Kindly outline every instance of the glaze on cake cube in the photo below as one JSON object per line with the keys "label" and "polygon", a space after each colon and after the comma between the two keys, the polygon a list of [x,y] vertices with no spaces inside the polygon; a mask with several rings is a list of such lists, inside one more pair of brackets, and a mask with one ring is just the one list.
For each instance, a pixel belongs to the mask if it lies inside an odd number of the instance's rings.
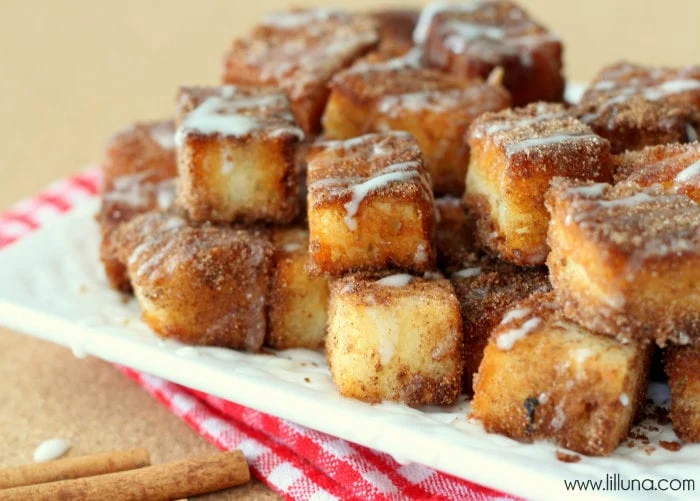
{"label": "glaze on cake cube", "polygon": [[458,301],[448,280],[420,278],[405,274],[385,275],[376,276],[354,275],[332,281],[326,350],[332,377],[342,395],[372,402],[387,400],[402,402],[412,406],[429,405],[449,405],[455,402],[461,390],[461,351],[462,333]]}
{"label": "glaze on cake cube", "polygon": [[271,85],[284,89],[289,97],[295,114],[304,131],[308,133],[317,131],[328,95],[327,83],[334,74],[374,47],[379,39],[375,21],[368,17],[334,9],[320,8],[316,9],[300,9],[270,14],[246,37],[235,40],[225,58],[224,83],[245,85]]}
{"label": "glaze on cake cube", "polygon": [[102,238],[100,253],[108,281],[112,287],[123,292],[128,292],[131,288],[124,265],[110,253],[110,242],[111,234],[118,225],[129,220],[135,216],[156,209],[167,209],[172,205],[175,195],[175,185],[176,167],[174,138],[175,130],[173,121],[140,122],[117,134],[109,141],[102,164],[104,176],[101,207],[96,219],[100,226]]}
{"label": "glaze on cake cube", "polygon": [[648,147],[640,151],[629,152],[614,157],[615,181],[626,184],[633,183],[644,187],[655,186],[661,186],[665,191],[685,194],[700,204],[700,143],[696,142],[688,144],[671,144]]}
{"label": "glaze on cake cube", "polygon": [[585,92],[576,111],[581,120],[590,125],[595,132],[610,140],[613,153],[642,149],[646,146],[678,142],[683,143],[697,140],[700,123],[700,66],[691,66],[680,68],[650,67],[623,62],[618,62],[602,69]]}
{"label": "glaze on cake cube", "polygon": [[462,268],[454,271],[450,277],[460,304],[464,334],[463,355],[463,393],[471,394],[473,390],[473,377],[477,372],[491,333],[501,321],[504,314],[517,302],[536,292],[548,292],[551,288],[548,277],[547,271],[544,267],[532,268],[523,268],[488,257],[481,257],[463,263]]}
{"label": "glaze on cake cube", "polygon": [[321,142],[311,147],[308,156],[308,215],[310,235],[310,266],[314,273],[338,275],[354,271],[382,270],[388,267],[421,273],[433,269],[435,261],[433,242],[435,227],[434,203],[429,177],[425,170],[420,150],[414,139],[408,134],[395,132],[362,136],[351,140]]}
{"label": "glaze on cake cube", "polygon": [[551,214],[548,240],[552,250],[547,261],[553,286],[568,316],[589,329],[627,340],[655,341],[663,346],[667,340],[677,341],[700,335],[700,206],[684,195],[665,193],[658,187],[643,189],[635,185],[618,185],[614,187],[604,183],[590,184],[555,178],[547,198],[547,206]]}
{"label": "glaze on cake cube", "polygon": [[363,60],[333,77],[330,84],[331,94],[323,118],[324,134],[329,138],[345,139],[372,132],[391,130],[402,130],[411,133],[419,143],[436,193],[460,196],[464,190],[464,179],[469,158],[469,149],[464,139],[468,125],[483,112],[504,109],[510,105],[509,93],[499,84],[488,84],[478,80],[467,80],[418,66],[418,53],[413,51],[401,57],[383,61]]}
{"label": "glaze on cake cube", "polygon": [[544,197],[554,176],[602,181],[612,181],[609,142],[594,134],[590,128],[576,119],[562,105],[538,103],[522,108],[481,115],[470,127],[468,138],[471,154],[466,183],[465,202],[476,218],[478,240],[481,246],[503,259],[519,265],[542,265],[549,251],[546,240],[549,216],[544,206]]}
{"label": "glaze on cake cube", "polygon": [[670,416],[674,431],[679,438],[686,442],[700,442],[700,344],[684,346],[669,346],[664,353],[664,365],[671,391]]}
{"label": "glaze on cake cube", "polygon": [[435,198],[436,222],[436,229],[435,244],[438,269],[449,275],[454,271],[464,268],[464,263],[475,261],[481,253],[476,244],[474,219],[467,214],[460,199],[449,196]]}
{"label": "glaze on cake cube", "polygon": [[472,404],[472,415],[481,420],[487,431],[500,433],[518,440],[549,439],[563,447],[587,455],[608,455],[626,438],[634,419],[645,399],[650,356],[649,347],[639,343],[622,343],[611,337],[594,333],[564,317],[553,293],[530,296],[507,312],[492,334],[475,380],[475,394]]}
{"label": "glaze on cake cube", "polygon": [[166,213],[152,212],[137,217],[117,229],[113,238],[115,255],[125,264],[137,299],[141,306],[143,319],[159,336],[197,345],[209,345],[258,351],[262,345],[266,330],[265,309],[273,249],[269,240],[254,232],[229,227],[208,225],[194,226],[181,217]]}
{"label": "glaze on cake cube", "polygon": [[281,91],[270,88],[246,88],[228,85],[219,87],[185,87],[181,89],[178,101],[178,164],[180,183],[178,200],[194,221],[234,222],[239,221],[248,223],[262,221],[286,224],[296,217],[299,210],[298,183],[294,160],[295,148],[304,135],[291,112],[288,99]]}
{"label": "glaze on cake cube", "polygon": [[318,349],[322,347],[325,335],[328,303],[328,283],[325,278],[312,276],[305,269],[309,259],[308,246],[308,231],[301,228],[281,228],[272,230],[272,241],[275,247],[268,312],[269,324],[266,345],[275,349],[305,348]]}
{"label": "glaze on cake cube", "polygon": [[472,1],[452,4],[438,3],[428,5],[423,11],[414,32],[414,42],[422,47],[424,64],[457,75],[470,78],[477,77],[486,78],[495,68],[500,67],[504,69],[504,85],[510,91],[514,106],[521,106],[536,101],[562,101],[565,82],[562,73],[562,42],[544,27],[535,21],[521,8],[508,1]]}

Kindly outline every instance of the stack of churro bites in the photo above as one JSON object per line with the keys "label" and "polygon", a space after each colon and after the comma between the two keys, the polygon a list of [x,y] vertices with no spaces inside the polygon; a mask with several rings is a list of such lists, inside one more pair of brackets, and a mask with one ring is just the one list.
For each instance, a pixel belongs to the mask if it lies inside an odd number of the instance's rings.
{"label": "stack of churro bites", "polygon": [[576,106],[563,103],[562,42],[512,2],[475,0],[411,10],[352,13],[338,9],[299,9],[270,15],[228,49],[222,86],[180,87],[173,121],[140,123],[116,135],[106,150],[103,204],[98,218],[103,236],[101,255],[110,284],[122,292],[134,291],[146,321],[158,335],[197,345],[213,345],[256,352],[262,349],[325,349],[333,381],[342,395],[369,402],[394,401],[414,406],[455,404],[462,393],[472,399],[471,415],[487,429],[525,442],[544,438],[583,454],[608,455],[624,440],[644,404],[653,345],[662,346],[672,395],[671,418],[680,439],[700,441],[700,384],[695,373],[700,361],[700,180],[700,72],[697,67],[655,68],[620,62],[604,68]]}

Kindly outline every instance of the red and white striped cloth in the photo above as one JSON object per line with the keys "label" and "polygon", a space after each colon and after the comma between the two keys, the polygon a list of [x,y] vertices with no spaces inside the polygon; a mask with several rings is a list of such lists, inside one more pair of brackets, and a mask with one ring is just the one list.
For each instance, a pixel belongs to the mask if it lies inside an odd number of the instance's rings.
{"label": "red and white striped cloth", "polygon": [[[376,500],[453,499],[483,501],[512,500],[516,498],[415,463],[400,464],[389,455],[292,423],[288,421],[118,365],[119,370],[138,383],[170,410],[208,440],[223,450],[241,449],[250,463],[253,474],[275,491],[290,500],[320,501],[341,499]],[[18,204],[0,216],[0,250],[68,211],[75,205],[98,194],[101,177],[100,169],[93,167],[69,178],[56,182],[32,198]]]}

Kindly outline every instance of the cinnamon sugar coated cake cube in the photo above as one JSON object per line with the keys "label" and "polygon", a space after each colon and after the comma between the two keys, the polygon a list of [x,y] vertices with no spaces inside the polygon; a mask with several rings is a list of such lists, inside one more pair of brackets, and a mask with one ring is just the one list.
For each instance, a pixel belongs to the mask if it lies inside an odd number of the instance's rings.
{"label": "cinnamon sugar coated cake cube", "polygon": [[208,225],[195,226],[178,216],[158,211],[136,217],[116,230],[113,240],[116,255],[126,266],[137,299],[141,307],[143,320],[160,336],[198,345],[209,345],[256,351],[262,346],[266,330],[265,309],[273,249],[269,240],[251,231]]}
{"label": "cinnamon sugar coated cake cube", "polygon": [[382,270],[390,267],[419,273],[433,269],[435,262],[433,243],[435,227],[434,201],[429,177],[425,170],[420,150],[414,139],[408,133],[393,133],[367,135],[345,141],[330,141],[318,143],[310,148],[308,156],[307,200],[310,237],[310,266],[314,273],[338,275],[354,271]]}
{"label": "cinnamon sugar coated cake cube", "polygon": [[593,133],[591,129],[572,116],[563,106],[556,104],[535,103],[523,108],[483,114],[469,128],[468,139],[471,153],[466,182],[465,202],[476,218],[477,237],[481,246],[502,259],[521,265],[543,265],[548,252],[546,237],[549,216],[544,205],[544,197],[554,176],[602,181],[612,181],[609,142]]}
{"label": "cinnamon sugar coated cake cube", "polygon": [[577,111],[582,121],[591,126],[595,132],[609,139],[614,153],[621,153],[627,150],[637,150],[646,146],[678,142],[683,143],[697,140],[700,123],[700,66],[689,66],[680,68],[650,67],[624,62],[619,62],[603,68],[584,93]]}
{"label": "cinnamon sugar coated cake cube", "polygon": [[398,58],[377,61],[363,60],[336,75],[330,82],[331,94],[323,118],[324,133],[328,138],[345,139],[372,132],[391,130],[402,130],[411,133],[419,143],[425,159],[426,167],[432,178],[435,193],[461,195],[464,190],[464,179],[469,158],[469,149],[464,139],[466,129],[475,118],[486,111],[497,111],[510,106],[510,95],[501,85],[484,83],[480,80],[468,80],[420,67],[417,52],[413,51]]}
{"label": "cinnamon sugar coated cake cube", "polygon": [[347,66],[376,45],[378,41],[377,24],[371,17],[353,14],[339,9],[319,8],[315,9],[300,9],[270,14],[245,37],[235,40],[225,58],[224,83],[245,85],[272,85],[283,89],[288,95],[295,115],[306,133],[316,132],[328,95],[327,83],[334,73]]}
{"label": "cinnamon sugar coated cake cube", "polygon": [[462,335],[459,305],[449,281],[441,278],[433,279],[421,278],[406,274],[383,275],[374,276],[353,275],[332,281],[326,352],[333,380],[342,395],[370,402],[389,400],[402,402],[412,406],[429,405],[449,405],[455,402],[461,390],[461,351]]}
{"label": "cinnamon sugar coated cake cube", "polygon": [[547,198],[547,206],[551,214],[548,240],[552,250],[547,261],[553,287],[561,301],[566,315],[589,329],[627,340],[655,341],[662,345],[668,340],[676,342],[700,336],[700,206],[684,195],[663,192],[659,187],[642,189],[638,186],[620,184],[613,187],[604,183],[593,184],[555,178]]}
{"label": "cinnamon sugar coated cake cube", "polygon": [[464,268],[464,263],[474,261],[481,252],[477,247],[475,239],[475,227],[473,218],[467,214],[460,199],[449,196],[435,198],[436,224],[435,242],[437,265],[439,270],[448,274],[454,271]]}
{"label": "cinnamon sugar coated cake cube", "polygon": [[414,32],[414,42],[422,48],[424,61],[426,65],[461,76],[486,78],[494,68],[501,67],[504,71],[504,85],[510,91],[514,105],[521,106],[536,101],[562,101],[565,83],[562,71],[562,43],[557,37],[531,18],[527,12],[511,2],[478,0],[449,4],[440,2],[428,5],[423,11]]}
{"label": "cinnamon sugar coated cake cube", "polygon": [[139,214],[156,209],[167,209],[172,205],[175,195],[175,178],[177,171],[176,165],[174,137],[175,131],[173,121],[140,122],[116,134],[108,143],[102,164],[104,176],[101,205],[97,218],[101,230],[102,240],[100,250],[100,257],[103,263],[108,281],[113,288],[125,292],[131,290],[125,267],[111,252],[110,238],[115,228]]}
{"label": "cinnamon sugar coated cake cube", "polygon": [[646,396],[650,350],[640,343],[622,343],[611,337],[596,334],[565,318],[552,293],[532,295],[508,311],[492,334],[475,380],[472,414],[482,422],[487,431],[500,433],[518,440],[549,439],[563,447],[587,455],[609,455],[627,435],[635,417]]}
{"label": "cinnamon sugar coated cake cube", "polygon": [[674,431],[679,438],[686,442],[700,442],[700,344],[684,346],[669,346],[664,353],[664,366],[667,375],[671,393],[670,410],[670,416]]}
{"label": "cinnamon sugar coated cake cube", "polygon": [[631,183],[646,187],[651,186],[660,186],[666,191],[684,194],[700,204],[700,143],[696,142],[688,144],[671,144],[648,147],[640,151],[628,152],[614,157],[615,181],[627,184]]}
{"label": "cinnamon sugar coated cake cube", "polygon": [[179,181],[178,200],[194,221],[236,222],[262,222],[289,223],[299,212],[298,183],[294,160],[295,147],[304,137],[291,112],[288,99],[281,91],[270,88],[246,88],[229,85],[218,87],[182,87],[178,99],[178,129],[177,133]]}
{"label": "cinnamon sugar coated cake cube", "polygon": [[268,314],[269,324],[266,345],[276,349],[303,348],[316,349],[322,348],[325,334],[329,291],[327,280],[323,277],[311,276],[306,269],[308,261],[308,231],[301,228],[281,228],[272,230],[272,241],[275,247],[273,262],[273,270],[270,287]]}
{"label": "cinnamon sugar coated cake cube", "polygon": [[399,55],[408,51],[413,47],[412,35],[419,15],[419,11],[415,9],[411,9],[407,8],[403,9],[398,8],[394,10],[390,8],[371,12],[367,14],[376,21],[379,39],[379,43],[376,49],[380,52]]}
{"label": "cinnamon sugar coated cake cube", "polygon": [[473,391],[473,377],[477,372],[492,330],[499,324],[504,314],[517,302],[536,292],[547,292],[551,289],[546,269],[542,267],[534,268],[523,268],[488,257],[481,257],[463,263],[461,269],[456,270],[449,276],[460,304],[464,334],[463,355],[463,392],[469,394]]}

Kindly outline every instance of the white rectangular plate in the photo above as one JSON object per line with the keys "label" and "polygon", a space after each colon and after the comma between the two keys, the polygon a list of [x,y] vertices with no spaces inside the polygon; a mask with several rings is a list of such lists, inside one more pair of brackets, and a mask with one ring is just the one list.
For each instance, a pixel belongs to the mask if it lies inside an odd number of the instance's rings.
{"label": "white rectangular plate", "polygon": [[[464,398],[453,408],[424,408],[419,410],[392,403],[371,405],[338,396],[322,354],[305,350],[291,350],[271,355],[256,355],[218,348],[184,348],[181,344],[156,338],[139,318],[139,308],[134,300],[127,301],[108,287],[98,256],[99,232],[93,218],[99,201],[89,200],[0,253],[0,322],[10,327],[72,348],[77,355],[89,354],[140,370],[391,454],[401,462],[418,462],[475,482],[532,499],[560,499],[567,494],[563,480],[604,480],[606,474],[619,474],[626,479],[697,478],[700,485],[700,445],[686,445],[677,453],[658,447],[658,440],[677,440],[669,426],[648,434],[655,451],[647,455],[643,446],[621,447],[609,458],[583,458],[577,463],[565,463],[556,459],[557,447],[544,441],[526,445],[495,434],[486,434],[479,423],[466,418],[470,406]],[[589,492],[581,494],[586,499],[677,499],[693,497],[689,492]]]}

